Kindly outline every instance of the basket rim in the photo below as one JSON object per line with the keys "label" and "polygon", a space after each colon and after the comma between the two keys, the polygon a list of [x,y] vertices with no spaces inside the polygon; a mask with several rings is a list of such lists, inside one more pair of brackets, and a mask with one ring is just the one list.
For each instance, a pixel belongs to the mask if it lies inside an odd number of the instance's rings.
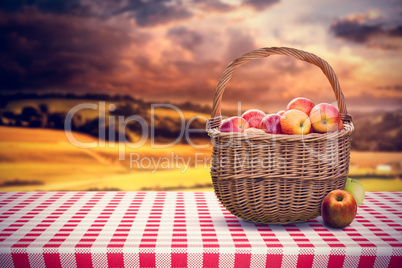
{"label": "basket rim", "polygon": [[340,138],[346,136],[351,136],[354,130],[354,124],[351,122],[345,122],[343,130],[326,133],[309,133],[304,135],[302,134],[296,134],[292,135],[284,134],[257,133],[250,133],[228,132],[223,132],[219,131],[219,128],[212,128],[208,126],[208,122],[206,131],[211,138],[217,138],[217,137],[225,139],[248,140],[273,140],[277,142],[286,141],[306,141],[308,142],[326,140],[336,138]]}

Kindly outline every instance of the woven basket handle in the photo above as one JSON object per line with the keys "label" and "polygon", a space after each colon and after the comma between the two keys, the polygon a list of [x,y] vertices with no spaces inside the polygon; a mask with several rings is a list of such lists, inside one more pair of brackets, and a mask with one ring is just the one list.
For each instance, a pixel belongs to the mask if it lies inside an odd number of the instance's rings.
{"label": "woven basket handle", "polygon": [[323,72],[329,81],[331,85],[338,103],[338,107],[341,114],[347,115],[347,110],[344,98],[338,79],[331,66],[324,60],[314,54],[292,48],[282,47],[274,47],[270,48],[263,48],[252,51],[243,55],[230,63],[222,75],[216,88],[214,97],[213,106],[211,117],[213,118],[221,116],[221,106],[222,96],[227,84],[231,78],[233,73],[238,67],[247,62],[256,59],[267,57],[271,55],[286,55],[310,63],[319,67]]}

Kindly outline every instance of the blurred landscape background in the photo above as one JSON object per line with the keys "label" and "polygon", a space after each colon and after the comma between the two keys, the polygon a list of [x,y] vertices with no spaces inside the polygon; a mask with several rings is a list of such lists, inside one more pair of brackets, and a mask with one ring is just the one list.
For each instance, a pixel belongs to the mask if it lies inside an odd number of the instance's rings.
{"label": "blurred landscape background", "polygon": [[[338,76],[355,128],[353,135],[349,177],[359,179],[368,191],[402,191],[402,39],[402,2],[392,0],[324,1],[309,0],[301,7],[296,0],[195,1],[127,1],[58,1],[52,0],[32,1],[17,0],[0,2],[0,191],[53,190],[212,190],[208,161],[213,147],[205,131],[205,121],[210,115],[215,86],[228,63],[246,52],[262,47],[283,46],[296,48],[311,52],[328,61]],[[255,107],[271,114],[283,109],[289,101],[298,96],[308,97],[316,103],[336,101],[331,88],[323,73],[314,66],[282,56],[271,57],[247,63],[236,71],[224,94],[222,112],[226,116],[235,115],[238,102],[242,104],[241,111]],[[200,132],[191,132],[189,137],[196,147],[182,137],[175,146],[156,149],[149,139],[139,148],[126,148],[124,160],[119,160],[119,147],[116,142],[121,135],[129,142],[139,141],[143,133],[138,123],[130,122],[123,134],[110,119],[137,115],[155,125],[155,142],[161,145],[174,141],[181,134],[180,115],[165,105],[155,109],[155,115],[150,114],[152,104],[169,104],[181,109],[187,125]],[[104,145],[91,148],[79,148],[69,141],[64,130],[65,116],[75,105],[90,103],[98,108],[80,110],[72,117],[72,130],[75,138],[84,143],[95,142]],[[169,165],[130,166],[130,153],[149,159],[168,159]],[[189,168],[172,164],[175,156],[189,164]],[[106,141],[99,139],[103,130]]]}

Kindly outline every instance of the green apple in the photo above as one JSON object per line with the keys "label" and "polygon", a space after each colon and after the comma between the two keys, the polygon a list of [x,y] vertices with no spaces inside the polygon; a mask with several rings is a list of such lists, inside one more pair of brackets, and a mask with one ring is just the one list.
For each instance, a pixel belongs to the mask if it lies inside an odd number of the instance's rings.
{"label": "green apple", "polygon": [[346,191],[352,194],[355,199],[357,206],[361,206],[359,205],[363,202],[365,195],[365,190],[363,186],[358,180],[350,178],[347,178],[347,181],[345,187],[345,191]]}

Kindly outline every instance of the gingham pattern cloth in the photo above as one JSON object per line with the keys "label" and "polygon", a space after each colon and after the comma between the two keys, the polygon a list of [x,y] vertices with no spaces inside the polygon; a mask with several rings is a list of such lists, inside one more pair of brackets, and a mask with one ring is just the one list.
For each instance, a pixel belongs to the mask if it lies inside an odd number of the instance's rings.
{"label": "gingham pattern cloth", "polygon": [[402,192],[368,192],[363,203],[358,209],[358,214],[351,225],[343,229],[333,229],[325,226],[321,217],[305,223],[290,224],[285,226],[277,225],[254,224],[237,218],[225,210],[218,201],[213,192],[0,192],[0,267],[288,267],[402,267]]}

